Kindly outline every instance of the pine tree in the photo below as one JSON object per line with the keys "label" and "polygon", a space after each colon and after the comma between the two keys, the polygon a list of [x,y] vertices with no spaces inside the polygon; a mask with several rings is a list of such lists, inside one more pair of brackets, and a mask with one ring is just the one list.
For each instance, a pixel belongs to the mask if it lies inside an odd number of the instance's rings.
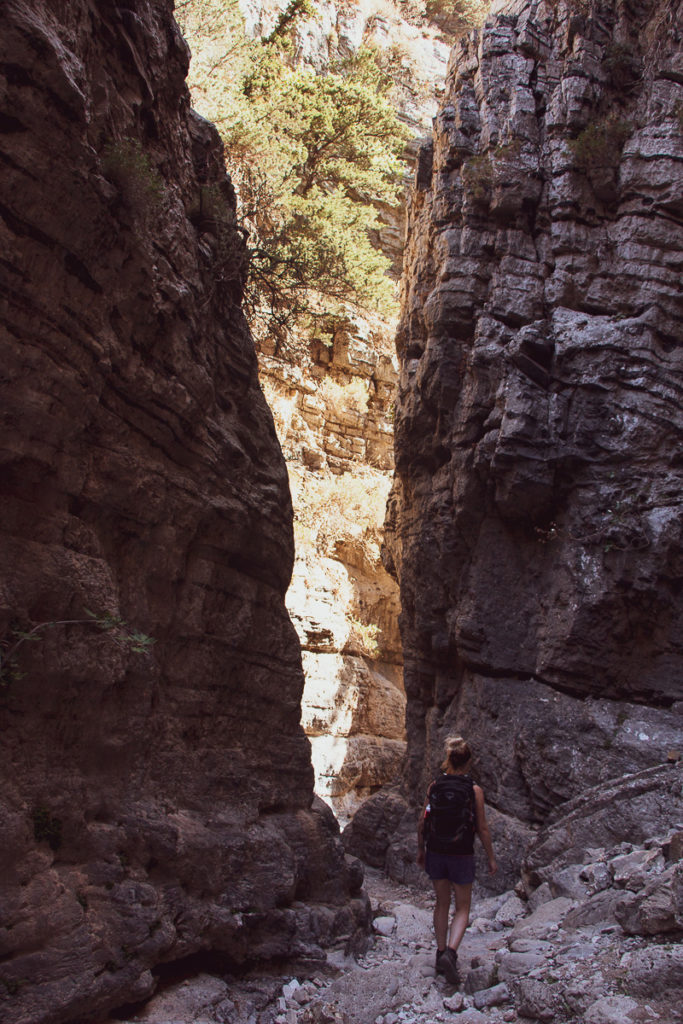
{"label": "pine tree", "polygon": [[191,72],[194,101],[200,112],[216,123],[225,142],[227,165],[239,194],[241,218],[249,233],[250,275],[245,304],[254,329],[285,332],[340,313],[347,302],[385,313],[394,311],[394,286],[385,273],[390,263],[371,243],[369,232],[378,226],[377,204],[397,204],[401,185],[402,153],[407,135],[390,100],[391,79],[382,70],[375,51],[366,47],[322,76],[290,64],[288,34],[295,19],[308,11],[308,0],[293,0],[265,41],[246,39],[236,3],[219,0],[189,0],[176,10],[194,51]]}

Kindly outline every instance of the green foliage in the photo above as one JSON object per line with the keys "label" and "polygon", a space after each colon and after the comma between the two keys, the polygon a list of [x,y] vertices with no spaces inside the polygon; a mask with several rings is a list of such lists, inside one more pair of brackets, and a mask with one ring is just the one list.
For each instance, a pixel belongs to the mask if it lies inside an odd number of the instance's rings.
{"label": "green foliage", "polygon": [[355,642],[361,653],[369,657],[376,658],[380,655],[381,651],[379,643],[379,639],[380,629],[378,625],[370,623],[364,623],[354,617],[350,617],[348,620],[351,630],[350,636]]}
{"label": "green foliage", "polygon": [[153,638],[137,630],[132,630],[128,635],[128,640],[130,649],[133,653],[142,654],[148,653],[155,642]]}
{"label": "green foliage", "polygon": [[606,48],[603,63],[609,75],[610,85],[619,90],[628,91],[639,81],[642,75],[642,63],[629,46],[616,42],[612,42]]}
{"label": "green foliage", "polygon": [[489,155],[480,155],[471,158],[464,162],[461,168],[461,176],[463,184],[474,200],[483,203],[489,199],[493,183],[493,169]]}
{"label": "green foliage", "polygon": [[265,42],[270,43],[278,41],[288,48],[289,40],[287,34],[288,30],[293,26],[300,16],[315,16],[316,12],[314,7],[310,0],[290,0],[289,4],[280,14],[274,28],[270,34],[266,37]]}
{"label": "green foliage", "polygon": [[624,144],[631,134],[633,129],[631,123],[608,117],[591,124],[574,139],[568,141],[573,155],[574,166],[585,173],[597,168],[612,168],[617,166]]}
{"label": "green foliage", "polygon": [[49,810],[43,806],[35,807],[32,813],[33,832],[36,842],[47,842],[50,848],[55,852],[62,846],[62,823],[61,819],[51,816]]}
{"label": "green foliage", "polygon": [[490,5],[490,0],[425,0],[424,8],[426,16],[437,24],[441,30],[451,38],[463,34],[472,28],[482,24]]}
{"label": "green foliage", "polygon": [[278,332],[309,325],[322,316],[342,312],[345,302],[387,313],[395,312],[394,287],[386,275],[390,262],[372,246],[369,233],[378,227],[377,204],[396,204],[401,186],[402,154],[408,134],[399,121],[389,97],[392,84],[374,50],[367,48],[321,75],[288,64],[288,33],[296,19],[311,12],[307,0],[293,0],[265,41],[246,39],[236,5],[210,0],[190,0],[176,12],[195,53],[190,74],[195,106],[219,126],[226,148],[226,162],[238,192],[240,217],[249,234],[250,271],[245,304],[253,328]]}
{"label": "green foliage", "polygon": [[139,140],[125,137],[118,140],[111,140],[105,147],[102,158],[102,172],[110,181],[116,185],[125,204],[138,214],[154,211],[159,206],[163,193],[163,180],[153,166],[148,154],[144,151]]}
{"label": "green foliage", "polygon": [[107,612],[98,614],[85,607],[84,612],[87,618],[48,621],[40,623],[29,630],[13,629],[11,633],[12,641],[0,641],[0,688],[17,682],[25,675],[18,669],[18,652],[25,643],[39,641],[43,638],[37,635],[45,629],[70,625],[93,626],[104,632],[113,634],[113,639],[138,655],[149,653],[155,642],[153,638],[135,629],[130,628],[120,616]]}

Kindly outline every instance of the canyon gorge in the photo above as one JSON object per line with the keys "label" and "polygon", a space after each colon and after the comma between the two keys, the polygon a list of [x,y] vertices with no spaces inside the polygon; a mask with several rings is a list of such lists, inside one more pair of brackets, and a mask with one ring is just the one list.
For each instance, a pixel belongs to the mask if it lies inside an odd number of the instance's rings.
{"label": "canyon gorge", "polygon": [[[328,336],[307,337],[292,360],[269,338],[252,338],[242,305],[249,258],[218,133],[192,106],[186,81],[191,55],[167,1],[7,0],[0,12],[1,293],[0,584],[2,787],[0,810],[0,1018],[8,1024],[93,1023],[115,1008],[147,1000],[169,969],[233,971],[282,962],[312,978],[329,955],[363,956],[373,917],[359,860],[415,886],[414,822],[446,736],[457,729],[471,740],[500,862],[482,919],[535,946],[549,939],[548,922],[514,923],[548,903],[566,926],[644,938],[649,956],[682,934],[683,598],[681,280],[683,241],[683,29],[675,0],[496,2],[484,25],[450,46],[436,23],[394,4],[325,4],[296,30],[297,58],[314,70],[370,37],[412,53],[425,89],[403,96],[412,173],[406,212],[385,210],[379,237],[398,275],[405,232],[398,327],[374,317],[352,314]],[[543,1001],[532,986],[515,993],[524,1020],[580,1020],[583,1009]],[[369,1022],[360,1011],[288,1008],[257,1019]],[[282,7],[243,6],[253,33],[266,32]],[[661,969],[660,990],[680,992],[680,980]]]}
{"label": "canyon gorge", "polygon": [[[681,219],[680,28],[675,5],[577,7],[511,4],[479,34],[455,45],[433,138],[421,149],[410,206],[401,322],[396,335],[401,364],[396,420],[396,477],[387,520],[385,563],[400,580],[408,739],[405,789],[414,806],[438,763],[443,736],[456,729],[471,737],[477,750],[477,774],[497,813],[494,828],[509,864],[498,880],[512,882],[521,853],[564,802],[615,776],[649,768],[680,749],[683,676],[681,672]],[[412,833],[415,822],[402,794],[392,793],[365,807],[353,822],[348,848],[362,853],[365,827],[376,845],[378,822],[387,819],[381,834]],[[372,853],[400,876],[413,874],[409,841]]]}
{"label": "canyon gorge", "polygon": [[[403,689],[397,584],[384,568],[380,554],[383,521],[393,473],[393,420],[397,373],[394,339],[396,321],[372,311],[349,306],[344,315],[319,324],[315,330],[298,328],[285,335],[261,330],[255,332],[260,377],[287,463],[294,508],[296,558],[286,602],[302,646],[305,681],[302,724],[311,742],[316,791],[331,805],[342,825],[365,797],[385,783],[397,780],[405,752],[405,697]],[[292,27],[288,62],[321,76],[365,47],[374,47],[391,70],[393,101],[407,130],[408,176],[413,167],[420,139],[429,131],[445,75],[449,46],[437,22],[386,0],[367,0],[350,6],[324,2],[300,14]],[[195,108],[210,120],[221,121],[225,102],[214,84],[231,71],[221,65],[224,53],[236,50],[234,26],[218,17],[210,32],[205,25],[214,8],[199,9],[194,17],[179,15],[198,64],[188,77]],[[399,278],[405,229],[404,205],[380,204],[376,242],[391,263],[391,277]],[[267,1],[239,4],[247,35],[259,40],[270,38],[286,5]],[[225,141],[229,166],[231,139]],[[206,51],[211,53],[208,75]]]}

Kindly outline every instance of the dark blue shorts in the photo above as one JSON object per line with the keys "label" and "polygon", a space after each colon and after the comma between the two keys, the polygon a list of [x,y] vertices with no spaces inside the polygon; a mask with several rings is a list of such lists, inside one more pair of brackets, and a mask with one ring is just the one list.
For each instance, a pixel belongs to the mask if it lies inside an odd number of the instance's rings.
{"label": "dark blue shorts", "polygon": [[442,854],[426,851],[425,858],[425,869],[430,879],[435,880],[447,879],[456,884],[465,885],[473,883],[475,876],[475,860],[474,855],[452,855]]}

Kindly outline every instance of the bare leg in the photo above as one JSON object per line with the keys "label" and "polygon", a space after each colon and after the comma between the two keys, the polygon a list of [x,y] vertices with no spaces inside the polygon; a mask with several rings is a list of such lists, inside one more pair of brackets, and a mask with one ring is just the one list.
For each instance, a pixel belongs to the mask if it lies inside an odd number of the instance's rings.
{"label": "bare leg", "polygon": [[447,944],[448,922],[451,899],[451,882],[447,879],[432,880],[436,898],[433,917],[434,927],[438,950],[443,951]]}
{"label": "bare leg", "polygon": [[[455,895],[455,911],[451,923],[448,938],[448,946],[455,951],[457,951],[469,923],[469,918],[471,902],[472,884],[460,885],[454,883],[453,888]],[[435,931],[436,929],[436,907],[435,909]],[[439,938],[437,931],[437,943]]]}

